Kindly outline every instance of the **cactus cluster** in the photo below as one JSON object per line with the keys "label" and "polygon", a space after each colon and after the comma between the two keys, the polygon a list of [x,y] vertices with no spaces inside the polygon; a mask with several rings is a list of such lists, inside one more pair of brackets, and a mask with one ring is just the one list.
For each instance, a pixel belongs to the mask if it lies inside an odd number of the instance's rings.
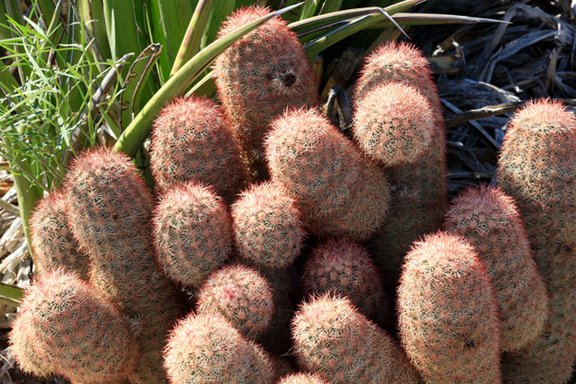
{"label": "cactus cluster", "polygon": [[[166,105],[154,123],[150,146],[151,190],[128,156],[103,148],[81,152],[70,166],[62,191],[53,193],[40,203],[32,219],[32,240],[39,277],[25,298],[10,337],[10,350],[24,370],[44,376],[59,374],[81,383],[210,383],[317,384],[321,383],[566,384],[576,357],[576,302],[573,288],[576,271],[576,236],[573,217],[576,195],[576,118],[556,102],[542,101],[530,104],[514,116],[504,142],[498,172],[498,186],[466,190],[448,206],[444,125],[440,101],[427,61],[417,49],[406,43],[385,44],[368,57],[354,91],[354,115],[351,137],[346,137],[320,111],[312,69],[300,44],[285,22],[276,17],[235,43],[215,61],[214,74],[220,102],[199,97],[181,98]],[[251,7],[234,13],[220,31],[221,36],[269,12],[265,8]]]}

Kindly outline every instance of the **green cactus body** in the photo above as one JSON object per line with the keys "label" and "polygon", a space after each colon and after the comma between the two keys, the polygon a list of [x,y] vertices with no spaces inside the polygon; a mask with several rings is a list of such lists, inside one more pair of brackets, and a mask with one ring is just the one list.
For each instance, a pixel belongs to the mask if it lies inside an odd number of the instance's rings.
{"label": "green cactus body", "polygon": [[494,287],[499,306],[502,325],[501,340],[502,351],[512,351],[520,349],[536,339],[541,333],[548,317],[549,311],[546,287],[534,261],[525,229],[513,199],[503,193],[499,188],[471,188],[463,192],[454,202],[447,215],[445,226],[447,231],[462,236],[472,243],[478,252],[478,255],[485,265]]}
{"label": "green cactus body", "polygon": [[273,181],[282,185],[288,194],[296,200],[309,229],[317,235],[326,237],[346,235],[359,239],[367,238],[382,222],[388,210],[389,194],[389,185],[383,173],[315,109],[301,109],[289,111],[273,123],[274,127],[266,141],[266,153]]}
{"label": "green cactus body", "polygon": [[172,384],[206,383],[225,384],[233,383],[242,384],[272,384],[275,378],[275,374],[271,360],[259,346],[245,338],[237,329],[222,316],[218,314],[207,312],[195,316],[191,314],[179,322],[170,335],[165,353],[165,368]]}
{"label": "green cactus body", "polygon": [[501,383],[500,361],[500,332],[501,328],[495,294],[485,267],[478,257],[472,245],[460,236],[440,232],[426,237],[421,241],[417,242],[406,257],[398,293],[398,318],[401,340],[408,355],[420,372],[427,383],[448,384],[494,384]]}
{"label": "green cactus body", "polygon": [[[289,29],[285,21],[278,17],[271,20],[235,43],[216,59],[214,67],[216,85],[220,99],[228,116],[237,132],[251,168],[257,179],[263,179],[268,174],[263,154],[263,142],[272,121],[288,107],[314,106],[317,102],[314,74],[303,49],[295,34]],[[219,33],[223,36],[270,12],[268,8],[254,7],[246,7],[235,12],[224,24]]]}
{"label": "green cactus body", "polygon": [[305,235],[304,225],[295,201],[284,191],[281,186],[270,182],[266,182],[262,184],[253,186],[242,194],[232,207],[233,226],[236,249],[242,258],[254,263],[265,267],[281,269],[290,266],[300,253]]}
{"label": "green cactus body", "polygon": [[150,154],[150,167],[158,190],[165,191],[175,184],[192,180],[208,185],[212,185],[220,196],[231,202],[242,187],[247,175],[242,163],[240,146],[229,123],[215,102],[206,98],[191,97],[178,99],[164,107],[156,119],[152,131]]}
{"label": "green cactus body", "polygon": [[120,308],[124,315],[131,319],[141,350],[134,374],[129,379],[136,383],[165,382],[162,366],[162,350],[167,332],[180,313],[176,290],[158,271],[154,258],[151,221],[152,211],[152,196],[128,156],[105,149],[98,149],[81,154],[71,165],[65,184],[69,207],[68,216],[71,228],[82,249],[89,255],[91,266],[90,281],[100,293]]}
{"label": "green cactus body", "polygon": [[393,167],[416,163],[429,150],[433,134],[436,130],[434,123],[434,115],[429,102],[416,88],[401,82],[391,82],[375,87],[368,92],[358,101],[353,126],[354,139],[368,156],[376,160],[385,167]]}
{"label": "green cactus body", "polygon": [[43,273],[61,268],[77,273],[83,279],[88,279],[89,262],[86,254],[79,249],[79,245],[73,235],[68,223],[66,213],[69,209],[67,200],[63,192],[53,192],[39,202],[32,215],[30,225],[32,234],[31,241],[34,252],[34,262],[37,268],[37,272]]}
{"label": "green cactus body", "polygon": [[154,234],[158,263],[166,275],[178,283],[188,287],[199,288],[210,273],[220,267],[231,255],[233,250],[232,227],[230,215],[225,204],[220,197],[216,195],[212,189],[195,182],[189,182],[174,187],[165,193],[161,198],[154,215]]}
{"label": "green cactus body", "polygon": [[432,109],[432,121],[434,126],[427,149],[417,162],[412,164],[400,164],[384,167],[384,173],[388,176],[391,186],[390,212],[395,213],[387,217],[383,224],[371,238],[370,247],[377,265],[383,274],[389,292],[395,292],[404,256],[409,251],[411,243],[423,235],[438,230],[441,226],[448,207],[448,181],[446,159],[446,147],[445,130],[442,115],[442,108],[437,88],[433,81],[429,63],[417,48],[407,43],[389,43],[378,48],[367,58],[355,90],[356,121],[362,118],[357,114],[361,111],[364,98],[371,99],[379,87],[392,83],[401,83],[415,88],[428,100]]}
{"label": "green cactus body", "polygon": [[91,286],[81,279],[74,273],[58,270],[43,273],[26,294],[10,336],[10,348],[20,365],[25,371],[45,376],[52,374],[59,374],[65,376],[74,382],[93,384],[120,382],[126,379],[136,360],[137,352],[135,341],[127,322],[112,304],[99,297]]}
{"label": "green cactus body", "polygon": [[293,335],[295,352],[299,366],[304,370],[317,373],[323,380],[335,384],[343,383],[406,384],[419,383],[419,376],[408,360],[401,348],[392,337],[358,312],[349,299],[332,296],[328,294],[314,298],[301,306],[293,320]]}
{"label": "green cactus body", "polygon": [[566,384],[570,379],[576,359],[576,297],[574,293],[574,277],[576,273],[576,224],[574,220],[574,208],[576,204],[576,117],[557,101],[542,100],[529,103],[515,114],[510,123],[502,148],[497,172],[498,186],[515,199],[525,224],[536,262],[548,290],[551,311],[548,322],[540,336],[526,348],[506,355],[503,360],[503,374],[506,383],[549,384]]}
{"label": "green cactus body", "polygon": [[278,384],[328,384],[323,380],[317,375],[308,373],[297,373],[282,378]]}
{"label": "green cactus body", "polygon": [[264,332],[270,324],[274,311],[273,292],[265,277],[254,270],[243,265],[232,265],[225,267],[211,274],[200,289],[198,294],[197,313],[218,312],[228,320],[241,332],[249,338],[253,339]]}
{"label": "green cactus body", "polygon": [[356,242],[343,238],[329,240],[319,245],[314,249],[304,265],[303,271],[302,284],[307,295],[312,296],[327,293],[344,296],[350,299],[362,314],[380,324],[385,323],[392,317],[391,306],[383,288],[381,278],[370,256],[365,248]]}

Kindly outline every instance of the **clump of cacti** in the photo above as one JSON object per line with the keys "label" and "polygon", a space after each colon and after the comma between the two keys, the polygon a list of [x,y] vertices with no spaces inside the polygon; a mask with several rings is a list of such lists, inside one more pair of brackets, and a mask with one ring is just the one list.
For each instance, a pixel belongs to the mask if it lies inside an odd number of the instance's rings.
{"label": "clump of cacti", "polygon": [[[214,67],[215,79],[219,97],[228,116],[238,134],[252,171],[257,179],[266,178],[267,172],[263,154],[263,141],[269,129],[269,123],[287,108],[316,105],[317,101],[314,73],[306,55],[295,33],[289,29],[286,22],[277,16],[236,42],[216,59]],[[269,13],[269,9],[261,7],[247,7],[238,10],[225,22],[219,32],[219,36],[223,36]]]}
{"label": "clump of cacti", "polygon": [[405,260],[398,292],[398,318],[401,341],[410,359],[428,383],[495,384],[501,382],[500,359],[500,323],[495,293],[485,267],[471,244],[460,236],[439,232],[425,237],[414,245]]}
{"label": "clump of cacti", "polygon": [[329,240],[315,247],[303,267],[302,280],[303,288],[308,295],[318,295],[326,293],[331,293],[335,295],[341,295],[350,299],[363,315],[379,323],[383,323],[386,318],[390,318],[390,304],[382,285],[381,277],[366,249],[356,242],[347,238]]}
{"label": "clump of cacti", "polygon": [[223,265],[226,260],[231,256],[233,247],[231,218],[226,205],[220,197],[210,188],[192,181],[184,184],[178,185],[166,192],[161,198],[156,208],[153,220],[154,226],[154,237],[158,263],[165,274],[173,280],[185,286],[198,288],[212,271]]}
{"label": "clump of cacti", "polygon": [[218,312],[232,323],[236,328],[250,339],[254,339],[267,329],[273,316],[274,306],[272,290],[265,277],[254,270],[243,265],[231,265],[223,268],[211,274],[199,290],[197,308],[197,313]]}
{"label": "clump of cacti", "polygon": [[285,268],[292,264],[300,253],[305,235],[304,225],[295,200],[282,190],[281,186],[270,182],[266,182],[259,185],[252,186],[249,190],[243,192],[232,207],[233,229],[236,248],[242,258],[259,265],[270,268]]}
{"label": "clump of cacti", "polygon": [[[448,204],[448,183],[446,157],[446,142],[441,103],[436,85],[433,80],[430,65],[420,50],[410,44],[401,42],[382,45],[367,57],[354,92],[354,101],[356,112],[355,121],[366,119],[359,114],[364,113],[363,101],[377,96],[379,87],[392,83],[398,83],[415,88],[429,101],[433,117],[426,124],[432,123],[433,128],[427,149],[416,163],[383,167],[391,185],[390,211],[395,213],[388,216],[384,223],[372,237],[370,246],[378,266],[385,276],[386,285],[391,292],[395,291],[400,274],[402,262],[412,243],[423,235],[437,230],[441,227]],[[390,118],[403,118],[392,110]]]}
{"label": "clump of cacti", "polygon": [[325,384],[327,383],[318,376],[319,375],[308,373],[298,373],[283,377],[278,384]]}
{"label": "clump of cacti", "polygon": [[323,236],[333,236],[346,235],[360,239],[368,237],[383,221],[388,210],[389,194],[389,185],[383,173],[315,109],[302,109],[289,111],[273,123],[273,128],[266,142],[266,154],[273,180],[283,186],[287,193],[297,201],[305,222],[313,233]]}
{"label": "clump of cacti", "polygon": [[544,330],[534,342],[519,351],[503,355],[503,373],[506,383],[551,384],[564,384],[569,381],[576,361],[576,297],[573,289],[576,272],[576,227],[574,220],[574,204],[576,197],[576,117],[557,101],[541,100],[528,104],[516,113],[510,122],[502,147],[497,173],[498,186],[515,199],[524,221],[537,264],[547,287],[550,300],[550,316]]}
{"label": "clump of cacti", "polygon": [[27,291],[10,335],[10,350],[23,370],[42,376],[57,374],[64,375],[72,381],[93,384],[120,382],[126,379],[136,360],[138,351],[128,323],[112,304],[102,299],[89,284],[82,280],[74,273],[61,270],[44,272],[31,288]]}
{"label": "clump of cacti", "polygon": [[432,137],[436,130],[434,123],[434,115],[429,102],[417,89],[404,83],[393,82],[375,87],[365,94],[359,101],[356,109],[353,127],[354,138],[359,145],[367,155],[379,161],[383,166],[392,167],[414,163],[430,150],[430,145]]}
{"label": "clump of cacti", "polygon": [[499,188],[483,188],[471,188],[463,192],[454,202],[447,215],[445,226],[447,231],[463,236],[476,248],[479,257],[485,265],[494,287],[499,306],[502,325],[501,340],[502,351],[513,351],[522,348],[538,337],[542,331],[548,316],[548,300],[546,288],[533,259],[525,229],[513,199],[503,193]]}
{"label": "clump of cacti", "polygon": [[150,167],[157,189],[163,191],[176,184],[192,180],[214,187],[219,195],[231,202],[235,196],[240,190],[247,175],[242,162],[240,146],[229,123],[215,102],[207,98],[192,97],[178,99],[164,107],[156,119],[152,131],[150,150]]}
{"label": "clump of cacti", "polygon": [[176,299],[176,291],[159,272],[154,259],[151,224],[153,200],[150,192],[134,165],[127,156],[107,149],[99,149],[86,152],[75,159],[66,177],[65,186],[69,209],[67,213],[72,231],[82,248],[88,253],[90,261],[90,281],[101,295],[119,307],[123,313],[133,321],[141,352],[134,372],[130,379],[137,382],[164,382],[161,352],[167,332],[180,313],[180,306]]}
{"label": "clump of cacti", "polygon": [[314,372],[329,383],[393,383],[414,384],[419,383],[419,376],[408,360],[401,348],[392,337],[361,314],[347,298],[335,297],[327,293],[301,305],[293,320],[294,351],[299,365],[303,370]]}
{"label": "clump of cacti", "polygon": [[82,279],[87,279],[89,266],[88,256],[79,249],[79,245],[73,235],[68,223],[66,213],[69,209],[66,197],[62,192],[54,192],[40,201],[34,211],[30,220],[31,234],[31,245],[34,251],[34,262],[37,268],[37,272],[42,273],[64,268],[69,271],[76,272]]}
{"label": "clump of cacti", "polygon": [[172,384],[204,383],[272,384],[275,380],[275,374],[271,360],[261,348],[247,339],[227,320],[219,314],[209,312],[196,315],[191,314],[179,322],[171,332],[165,352],[165,368]]}

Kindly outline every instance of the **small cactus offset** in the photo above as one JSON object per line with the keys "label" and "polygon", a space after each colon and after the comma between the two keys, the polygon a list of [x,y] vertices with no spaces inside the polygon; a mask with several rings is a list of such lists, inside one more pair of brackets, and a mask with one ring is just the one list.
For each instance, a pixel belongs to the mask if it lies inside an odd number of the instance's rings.
{"label": "small cactus offset", "polygon": [[[305,53],[294,32],[289,29],[285,21],[278,17],[271,20],[235,43],[216,59],[214,67],[216,87],[226,113],[238,134],[252,171],[258,179],[263,179],[268,174],[263,154],[263,143],[271,122],[287,108],[291,107],[314,106],[317,101],[314,73]],[[268,8],[256,7],[247,7],[238,10],[225,22],[218,35],[223,36],[270,12]]]}
{"label": "small cactus offset", "polygon": [[150,154],[150,166],[158,191],[165,191],[175,184],[192,180],[208,185],[212,185],[220,196],[231,202],[240,190],[247,175],[241,159],[241,150],[231,126],[215,102],[207,98],[192,97],[178,99],[165,107],[156,119],[152,131]]}
{"label": "small cactus offset", "polygon": [[174,281],[184,286],[198,288],[212,271],[223,265],[226,260],[231,256],[233,249],[231,218],[226,205],[219,196],[214,193],[213,189],[194,182],[189,182],[174,187],[164,194],[156,208],[153,220],[154,228],[154,236],[157,253],[158,264],[167,276]]}
{"label": "small cactus offset", "polygon": [[304,370],[314,372],[327,382],[335,384],[343,383],[404,384],[416,384],[420,382],[418,374],[411,365],[401,348],[392,337],[358,312],[349,299],[336,297],[327,294],[312,299],[301,306],[293,320],[293,335],[295,352],[299,366]]}
{"label": "small cactus offset", "polygon": [[99,297],[92,287],[73,273],[58,270],[43,273],[26,294],[10,335],[10,350],[23,370],[44,376],[58,374],[65,376],[72,381],[90,384],[103,384],[113,382],[121,382],[126,379],[135,362],[138,351],[128,323],[112,304]]}
{"label": "small cactus offset", "polygon": [[366,249],[358,243],[347,238],[329,240],[319,245],[314,249],[303,267],[302,285],[308,296],[320,295],[326,293],[331,293],[335,295],[341,295],[350,299],[363,315],[379,323],[385,322],[385,318],[391,318],[391,306],[383,288],[380,275]]}
{"label": "small cactus offset", "polygon": [[[400,83],[417,89],[430,103],[432,115],[433,128],[428,148],[416,163],[384,167],[384,173],[388,176],[391,186],[390,212],[393,212],[371,238],[370,248],[377,264],[384,276],[387,288],[391,293],[396,291],[403,260],[412,243],[423,235],[438,230],[442,225],[448,206],[448,172],[446,158],[446,136],[443,119],[443,111],[437,88],[433,80],[429,63],[420,50],[410,44],[402,42],[393,42],[381,46],[367,57],[354,92],[356,114],[362,110],[363,100],[378,88],[391,83]],[[394,114],[390,118],[401,118]]]}
{"label": "small cactus offset", "polygon": [[316,374],[304,373],[291,374],[293,375],[286,376],[281,379],[278,384],[328,384],[323,380]]}
{"label": "small cactus offset", "polygon": [[302,109],[289,111],[273,123],[273,128],[266,142],[266,154],[270,169],[272,180],[282,185],[289,195],[295,199],[303,215],[304,220],[311,231],[318,235],[327,237],[345,235],[360,239],[366,238],[382,223],[388,210],[389,194],[389,185],[383,173],[315,109]]}
{"label": "small cactus offset", "polygon": [[83,279],[87,280],[89,265],[88,256],[80,250],[80,246],[74,237],[68,223],[66,213],[69,209],[66,197],[62,192],[54,192],[40,201],[34,211],[30,220],[31,234],[31,244],[34,251],[34,262],[39,273],[54,271],[60,268],[64,268],[69,271],[75,272]]}
{"label": "small cactus offset", "polygon": [[249,190],[243,192],[232,207],[233,229],[237,251],[242,258],[263,267],[280,269],[290,266],[299,255],[305,235],[304,225],[295,201],[284,191],[281,186],[270,182],[266,182],[259,185],[252,186]]}
{"label": "small cactus offset", "polygon": [[353,129],[354,138],[365,153],[372,158],[379,161],[383,166],[392,167],[413,163],[419,160],[430,148],[432,137],[436,130],[434,123],[434,115],[428,100],[415,88],[404,83],[393,82],[375,87],[365,94],[358,103],[355,114]]}
{"label": "small cactus offset", "polygon": [[484,262],[494,287],[499,306],[502,325],[501,340],[502,351],[513,351],[522,348],[537,338],[541,333],[548,317],[549,311],[546,287],[534,261],[524,226],[513,199],[503,193],[499,188],[482,188],[471,188],[463,192],[454,202],[447,215],[445,226],[446,231],[465,237],[476,248],[479,258]]}
{"label": "small cactus offset", "polygon": [[179,322],[171,332],[165,352],[165,368],[171,384],[207,383],[224,384],[234,383],[241,384],[272,384],[275,380],[275,374],[272,361],[259,346],[243,337],[225,318],[218,314],[208,312],[196,315],[191,314]]}
{"label": "small cactus offset", "polygon": [[503,373],[506,384],[565,384],[569,382],[576,360],[576,297],[574,293],[574,277],[576,273],[576,225],[574,219],[574,209],[576,198],[576,117],[559,102],[550,100],[539,100],[527,104],[512,117],[503,143],[497,171],[498,186],[515,199],[523,218],[531,245],[534,251],[534,258],[547,287],[550,300],[550,315],[544,330],[534,342],[520,350],[503,355]]}
{"label": "small cactus offset", "polygon": [[274,306],[272,290],[265,277],[249,267],[240,264],[226,266],[210,275],[198,292],[197,313],[218,312],[233,324],[236,328],[250,339],[254,339],[267,329],[273,316]]}
{"label": "small cactus offset", "polygon": [[398,293],[398,312],[401,341],[408,355],[420,372],[427,383],[457,384],[494,384],[501,383],[500,359],[500,322],[495,294],[485,267],[478,257],[472,245],[460,236],[438,232],[416,243],[406,257]]}

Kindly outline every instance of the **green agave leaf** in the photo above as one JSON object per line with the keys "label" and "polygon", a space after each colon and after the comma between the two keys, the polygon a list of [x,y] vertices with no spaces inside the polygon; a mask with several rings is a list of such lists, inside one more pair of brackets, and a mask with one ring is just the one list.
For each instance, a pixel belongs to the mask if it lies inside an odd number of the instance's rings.
{"label": "green agave leaf", "polygon": [[111,58],[110,44],[107,36],[104,12],[104,5],[103,0],[80,0],[78,3],[78,9],[79,15],[84,24],[89,35],[95,40],[94,45],[94,50],[99,61],[104,61]]}
{"label": "green agave leaf", "polygon": [[[421,25],[433,25],[456,24],[492,23],[509,23],[509,22],[500,20],[465,16],[444,14],[431,14],[409,13],[396,13],[393,18],[402,26]],[[374,28],[381,28],[390,26],[389,22],[383,20],[371,26]]]}
{"label": "green agave leaf", "polygon": [[173,0],[169,1],[161,0],[150,0],[148,8],[149,26],[152,42],[161,44],[163,47],[161,54],[158,60],[162,81],[166,81],[170,75],[172,67],[176,59],[181,43],[198,2],[198,0]]}
{"label": "green agave leaf", "polygon": [[206,32],[207,26],[211,15],[211,11],[215,6],[214,0],[200,0],[197,4],[196,8],[187,29],[174,62],[171,72],[171,75],[175,73],[179,68],[195,54],[201,50],[202,39]]}
{"label": "green agave leaf", "polygon": [[325,14],[335,12],[340,10],[342,6],[342,0],[325,0],[320,11],[320,14]]}
{"label": "green agave leaf", "polygon": [[311,17],[315,15],[320,2],[320,0],[306,0],[301,10],[300,19],[300,20],[304,20]]}
{"label": "green agave leaf", "polygon": [[8,284],[0,283],[0,301],[5,304],[12,305],[18,305],[22,303],[22,299],[24,294],[24,290],[22,288]]}
{"label": "green agave leaf", "polygon": [[259,18],[241,28],[226,35],[217,40],[208,46],[193,57],[162,86],[152,97],[132,122],[126,129],[121,136],[114,147],[115,150],[124,152],[133,157],[136,153],[150,132],[151,126],[153,121],[165,104],[175,97],[184,94],[187,89],[196,79],[200,77],[209,66],[214,58],[246,34],[250,32],[269,20],[282,14],[282,13],[301,5],[301,3],[291,6]]}

